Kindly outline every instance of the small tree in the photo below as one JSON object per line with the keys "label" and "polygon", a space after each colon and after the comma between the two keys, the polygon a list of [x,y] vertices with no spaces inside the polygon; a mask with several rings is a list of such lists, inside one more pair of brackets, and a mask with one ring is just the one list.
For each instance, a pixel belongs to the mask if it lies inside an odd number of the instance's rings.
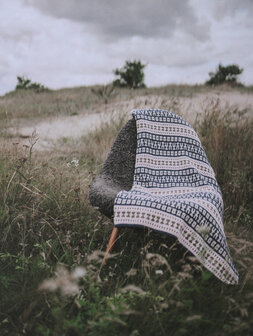
{"label": "small tree", "polygon": [[29,79],[24,77],[25,76],[17,76],[17,77],[18,82],[15,88],[15,90],[34,90],[35,92],[39,92],[48,91],[49,89],[44,86],[43,85],[39,83],[33,82]]}
{"label": "small tree", "polygon": [[223,84],[225,83],[234,85],[237,84],[241,84],[237,81],[237,77],[243,72],[243,69],[238,66],[239,65],[233,64],[226,66],[221,65],[223,64],[219,64],[217,70],[216,68],[216,72],[211,72],[209,73],[210,79],[205,83],[208,85],[218,85]]}
{"label": "small tree", "polygon": [[144,80],[144,73],[143,69],[144,69],[146,65],[142,64],[141,61],[135,61],[127,61],[126,62],[123,68],[114,70],[114,74],[120,77],[114,81],[113,84],[115,86],[126,87],[135,89],[145,87]]}

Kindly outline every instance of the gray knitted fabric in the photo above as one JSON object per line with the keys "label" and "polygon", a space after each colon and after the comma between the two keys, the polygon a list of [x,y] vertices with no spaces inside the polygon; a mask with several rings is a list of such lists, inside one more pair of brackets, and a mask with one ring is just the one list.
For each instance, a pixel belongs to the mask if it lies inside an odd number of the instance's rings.
{"label": "gray knitted fabric", "polygon": [[89,198],[92,205],[99,208],[99,211],[110,218],[113,216],[113,210],[115,197],[120,191],[124,190],[129,191],[132,187],[134,175],[137,140],[136,122],[134,118],[129,120],[121,130],[118,135],[99,174],[95,179],[92,184],[89,191]]}

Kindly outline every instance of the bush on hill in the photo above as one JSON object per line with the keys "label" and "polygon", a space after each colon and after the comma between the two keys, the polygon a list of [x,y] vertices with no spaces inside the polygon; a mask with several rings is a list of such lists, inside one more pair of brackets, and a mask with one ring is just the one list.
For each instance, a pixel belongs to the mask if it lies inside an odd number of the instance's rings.
{"label": "bush on hill", "polygon": [[238,77],[243,71],[243,69],[238,66],[239,65],[233,64],[226,66],[221,65],[223,64],[219,64],[218,67],[215,72],[211,72],[209,73],[210,79],[205,83],[208,85],[218,85],[222,84],[237,85],[242,85],[242,84],[238,82]]}
{"label": "bush on hill", "polygon": [[126,62],[123,68],[114,70],[114,74],[120,77],[114,81],[113,84],[114,86],[123,87],[133,88],[133,89],[146,87],[145,86],[144,81],[144,73],[143,69],[144,69],[146,65],[142,64],[141,61],[135,61],[127,61]]}
{"label": "bush on hill", "polygon": [[39,83],[33,82],[29,79],[23,76],[17,76],[17,80],[18,82],[15,88],[16,92],[18,90],[32,90],[38,93],[41,92],[50,90],[43,85]]}

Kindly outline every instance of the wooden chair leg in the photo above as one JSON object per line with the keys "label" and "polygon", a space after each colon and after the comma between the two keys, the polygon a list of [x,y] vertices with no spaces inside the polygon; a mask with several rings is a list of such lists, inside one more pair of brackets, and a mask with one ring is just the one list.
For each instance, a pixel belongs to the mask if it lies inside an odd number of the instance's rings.
{"label": "wooden chair leg", "polygon": [[116,227],[114,227],[111,234],[106,250],[102,263],[102,265],[103,267],[106,263],[108,256],[108,255],[112,249],[117,237],[119,229]]}

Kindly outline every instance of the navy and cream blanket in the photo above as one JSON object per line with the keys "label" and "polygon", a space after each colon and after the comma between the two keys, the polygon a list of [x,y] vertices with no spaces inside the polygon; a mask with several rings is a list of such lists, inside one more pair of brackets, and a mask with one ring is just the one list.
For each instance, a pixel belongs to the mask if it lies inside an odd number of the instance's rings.
{"label": "navy and cream blanket", "polygon": [[178,241],[182,244],[197,257],[202,264],[223,282],[230,284],[238,284],[238,273],[233,264],[226,241],[223,224],[223,202],[221,192],[215,177],[214,171],[209,163],[203,148],[195,131],[185,120],[173,113],[165,110],[151,109],[147,110],[133,110],[132,114],[136,120],[137,130],[137,146],[134,179],[131,191],[122,191],[117,194],[114,205],[114,223],[115,227],[126,226],[137,226],[146,227],[176,236]]}

